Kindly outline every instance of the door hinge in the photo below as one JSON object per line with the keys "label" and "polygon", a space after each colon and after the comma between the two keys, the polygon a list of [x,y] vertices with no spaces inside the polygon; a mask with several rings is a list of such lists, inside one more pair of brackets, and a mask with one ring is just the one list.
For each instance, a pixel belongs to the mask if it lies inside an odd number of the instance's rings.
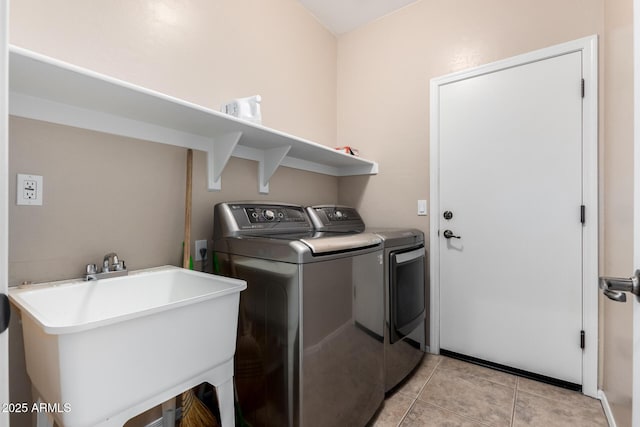
{"label": "door hinge", "polygon": [[580,210],[580,222],[583,224],[585,224],[586,220],[586,209],[585,205],[581,205]]}
{"label": "door hinge", "polygon": [[585,348],[585,332],[586,331],[582,330],[580,332],[580,348],[583,349]]}
{"label": "door hinge", "polygon": [[584,98],[585,96],[585,82],[584,78],[582,79],[581,80],[581,97]]}
{"label": "door hinge", "polygon": [[8,328],[10,319],[10,308],[8,296],[5,294],[0,294],[0,333],[4,332]]}

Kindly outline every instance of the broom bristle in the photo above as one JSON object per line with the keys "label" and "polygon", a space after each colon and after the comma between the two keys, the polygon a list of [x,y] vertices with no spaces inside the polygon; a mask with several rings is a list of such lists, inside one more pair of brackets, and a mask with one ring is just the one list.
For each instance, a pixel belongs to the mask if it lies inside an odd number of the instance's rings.
{"label": "broom bristle", "polygon": [[219,427],[217,420],[203,403],[195,396],[194,392],[190,389],[182,394],[182,416],[180,424],[180,427]]}

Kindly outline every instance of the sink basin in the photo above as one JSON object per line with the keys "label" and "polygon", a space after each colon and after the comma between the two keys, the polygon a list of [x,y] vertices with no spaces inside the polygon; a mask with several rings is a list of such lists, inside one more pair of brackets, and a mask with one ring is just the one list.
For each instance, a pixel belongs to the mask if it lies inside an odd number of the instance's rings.
{"label": "sink basin", "polygon": [[[232,392],[233,358],[235,350],[239,297],[239,292],[247,287],[243,281],[167,266],[132,272],[125,276],[87,282],[79,280],[47,283],[9,289],[10,299],[20,309],[22,316],[27,371],[39,398],[56,408],[51,414],[58,423],[66,427],[121,426],[130,418],[204,381],[223,388],[225,395]],[[233,415],[224,409],[222,425],[233,425]],[[219,397],[222,402],[228,403],[229,396]]]}

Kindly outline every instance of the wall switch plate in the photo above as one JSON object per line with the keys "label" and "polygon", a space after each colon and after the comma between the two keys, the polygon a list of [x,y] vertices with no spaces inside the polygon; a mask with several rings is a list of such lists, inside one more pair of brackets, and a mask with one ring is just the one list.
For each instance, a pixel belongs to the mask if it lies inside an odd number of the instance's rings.
{"label": "wall switch plate", "polygon": [[[200,253],[200,249],[205,248],[203,249],[207,249],[207,240],[199,240],[195,241],[195,261],[201,261],[204,259],[203,258]],[[208,250],[205,254],[204,260],[206,260],[207,258]]]}
{"label": "wall switch plate", "polygon": [[26,174],[17,174],[17,184],[16,205],[36,205],[41,206],[43,203],[43,178],[42,176]]}
{"label": "wall switch plate", "polygon": [[418,208],[417,211],[417,215],[420,216],[426,216],[427,214],[427,200],[418,200],[417,203]]}

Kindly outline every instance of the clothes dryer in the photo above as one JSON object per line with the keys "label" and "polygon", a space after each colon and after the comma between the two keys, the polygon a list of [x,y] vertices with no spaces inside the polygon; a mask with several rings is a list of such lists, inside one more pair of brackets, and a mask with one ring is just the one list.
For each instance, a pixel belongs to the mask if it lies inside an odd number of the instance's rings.
{"label": "clothes dryer", "polygon": [[347,206],[333,205],[308,206],[307,211],[316,231],[337,230],[349,234],[361,232],[370,232],[379,236],[383,240],[384,254],[385,312],[384,346],[385,350],[385,392],[389,392],[410,374],[415,369],[422,359],[426,350],[426,330],[425,321],[427,312],[425,279],[426,269],[426,251],[424,243],[424,233],[419,230],[407,228],[368,229],[356,209]]}

